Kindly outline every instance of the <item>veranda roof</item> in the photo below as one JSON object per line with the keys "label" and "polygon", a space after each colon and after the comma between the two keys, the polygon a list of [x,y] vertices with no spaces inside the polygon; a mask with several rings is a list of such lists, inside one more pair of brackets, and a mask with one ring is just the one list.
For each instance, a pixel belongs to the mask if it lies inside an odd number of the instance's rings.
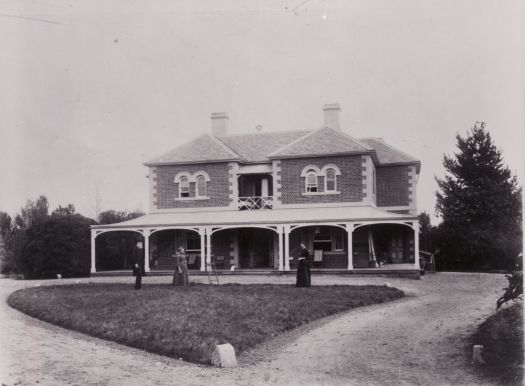
{"label": "veranda roof", "polygon": [[222,211],[197,211],[154,213],[149,214],[127,221],[115,224],[95,225],[91,227],[95,229],[120,228],[163,227],[173,226],[184,227],[207,226],[228,226],[237,225],[247,227],[251,225],[265,225],[310,223],[314,224],[325,223],[334,223],[376,221],[412,221],[417,220],[417,215],[399,214],[385,211],[372,206],[340,206],[338,207],[296,208],[263,209],[250,211],[249,210],[237,211],[229,209]]}

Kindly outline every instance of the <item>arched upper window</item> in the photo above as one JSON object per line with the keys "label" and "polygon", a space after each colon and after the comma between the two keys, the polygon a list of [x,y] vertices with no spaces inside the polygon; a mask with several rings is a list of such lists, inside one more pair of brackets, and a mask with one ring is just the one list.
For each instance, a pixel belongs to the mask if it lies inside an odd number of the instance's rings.
{"label": "arched upper window", "polygon": [[196,183],[196,197],[206,197],[206,181],[205,176],[201,175],[200,175],[195,178]]}
{"label": "arched upper window", "polygon": [[179,197],[182,198],[189,197],[190,195],[189,184],[189,180],[187,176],[181,176],[179,180]]}
{"label": "arched upper window", "polygon": [[305,183],[306,185],[306,192],[318,192],[317,174],[313,171],[309,171],[306,175]]}
{"label": "arched upper window", "polygon": [[326,170],[325,175],[325,191],[328,192],[334,192],[337,190],[336,175],[336,171],[332,168],[330,168]]}

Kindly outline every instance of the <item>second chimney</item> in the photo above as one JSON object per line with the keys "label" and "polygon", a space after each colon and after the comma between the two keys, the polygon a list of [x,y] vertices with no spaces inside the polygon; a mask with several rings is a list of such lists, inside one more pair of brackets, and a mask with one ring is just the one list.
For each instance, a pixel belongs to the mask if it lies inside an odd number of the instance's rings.
{"label": "second chimney", "polygon": [[211,114],[212,128],[212,133],[213,135],[218,137],[222,137],[227,135],[227,124],[229,119],[226,113],[224,112],[217,112]]}
{"label": "second chimney", "polygon": [[339,103],[333,103],[329,104],[325,104],[323,107],[324,115],[324,126],[334,129],[340,130],[339,115],[341,109]]}

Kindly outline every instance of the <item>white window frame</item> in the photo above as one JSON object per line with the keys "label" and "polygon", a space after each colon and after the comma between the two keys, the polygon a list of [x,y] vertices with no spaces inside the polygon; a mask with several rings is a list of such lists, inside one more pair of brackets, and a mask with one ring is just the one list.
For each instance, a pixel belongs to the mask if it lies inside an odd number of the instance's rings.
{"label": "white window frame", "polygon": [[[305,192],[308,193],[317,193],[319,192],[318,188],[318,181],[317,174],[313,171],[311,171],[306,174],[305,185]],[[309,178],[312,177],[315,181],[315,185],[309,183]],[[315,190],[311,189],[315,188]]]}
{"label": "white window frame", "polygon": [[[176,201],[201,200],[206,200],[211,198],[208,196],[199,196],[198,193],[197,178],[203,177],[205,182],[205,194],[209,193],[208,192],[208,187],[207,183],[210,182],[210,178],[208,174],[203,170],[199,170],[191,174],[188,172],[180,172],[175,175],[174,182],[179,184],[178,193],[178,197],[175,198]],[[181,182],[183,178],[187,178],[188,184],[188,196],[182,196],[182,188],[181,190],[182,185]],[[191,182],[195,184],[195,194],[192,198],[190,195],[191,190],[190,186]]]}
{"label": "white window frame", "polygon": [[[189,177],[184,175],[179,178],[179,198],[190,198],[190,181]],[[184,181],[186,181],[187,185],[183,186],[183,180]],[[183,196],[183,194],[187,194],[187,196]],[[185,188],[185,191],[183,191],[183,187]],[[186,190],[187,188],[187,192]]]}
{"label": "white window frame", "polygon": [[[326,195],[341,194],[341,192],[337,190],[337,176],[341,175],[340,169],[334,164],[328,164],[320,168],[315,165],[308,165],[304,167],[301,173],[301,177],[305,177],[305,189],[302,194],[303,196]],[[317,187],[316,191],[309,190],[308,175],[314,174],[318,177],[322,176],[324,179],[323,183],[324,191],[319,191],[319,182],[317,179]],[[335,179],[335,190],[327,190],[327,181],[326,175],[328,170],[334,169]]]}
{"label": "white window frame", "polygon": [[[324,191],[328,193],[329,192],[336,192],[337,190],[337,177],[336,170],[332,168],[327,168],[324,175]],[[328,177],[328,173],[332,171],[333,173],[333,178],[329,180],[331,181],[333,181],[334,185],[333,184],[333,189],[328,189],[328,183],[329,181]]]}
{"label": "white window frame", "polygon": [[[207,193],[206,178],[204,175],[200,174],[200,175],[195,176],[195,197],[200,198],[207,197]],[[203,188],[203,192],[199,192],[199,182],[200,178],[202,180],[203,184],[202,183]]]}

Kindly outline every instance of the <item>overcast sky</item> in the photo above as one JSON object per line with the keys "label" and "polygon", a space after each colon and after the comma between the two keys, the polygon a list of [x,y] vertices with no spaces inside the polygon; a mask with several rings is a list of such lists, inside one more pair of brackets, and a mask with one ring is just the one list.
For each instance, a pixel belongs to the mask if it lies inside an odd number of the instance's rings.
{"label": "overcast sky", "polygon": [[522,176],[523,108],[520,50],[524,11],[520,1],[394,1],[390,0],[294,1],[135,1],[125,0],[79,1],[0,1],[0,141],[0,209],[14,215],[27,199],[46,194],[52,208],[72,202],[83,215],[94,216],[98,193],[102,209],[147,210],[145,161],[210,130],[209,113],[224,110],[230,117],[230,132],[250,133],[260,124],[265,131],[318,128],[322,123],[322,104],[338,102],[342,105],[341,125],[353,137],[377,136],[421,160],[422,164],[418,194],[419,209],[434,213],[435,175],[443,176],[442,155],[454,152],[456,132],[463,134],[478,121],[484,121],[511,169]]}

